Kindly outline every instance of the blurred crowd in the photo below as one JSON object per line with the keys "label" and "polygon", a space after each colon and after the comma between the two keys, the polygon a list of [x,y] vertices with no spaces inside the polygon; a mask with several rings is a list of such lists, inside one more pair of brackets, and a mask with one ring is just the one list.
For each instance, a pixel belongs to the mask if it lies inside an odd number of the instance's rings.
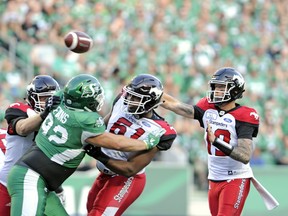
{"label": "blurred crowd", "polygon": [[[224,66],[232,66],[242,73],[246,81],[246,91],[239,103],[253,107],[260,113],[260,131],[255,143],[255,149],[251,164],[257,166],[276,164],[288,164],[288,110],[287,106],[288,90],[288,3],[284,0],[148,0],[143,1],[131,0],[5,0],[0,5],[0,84],[0,94],[1,104],[0,117],[4,128],[3,114],[9,103],[24,99],[26,86],[33,76],[39,74],[50,74],[62,85],[75,74],[84,73],[95,75],[105,88],[106,103],[102,111],[103,116],[107,113],[114,98],[119,91],[121,86],[128,82],[135,74],[144,73],[154,74],[162,80],[166,92],[187,103],[195,104],[200,98],[206,95],[208,81],[215,70]],[[179,117],[160,108],[158,110],[176,129],[179,135],[173,149],[161,155],[159,160],[193,164],[200,187],[206,187],[200,184],[206,179],[206,152],[203,140],[203,132],[196,121]],[[71,52],[65,47],[63,38],[71,30],[85,31],[93,38],[94,47],[87,53],[79,55]]]}

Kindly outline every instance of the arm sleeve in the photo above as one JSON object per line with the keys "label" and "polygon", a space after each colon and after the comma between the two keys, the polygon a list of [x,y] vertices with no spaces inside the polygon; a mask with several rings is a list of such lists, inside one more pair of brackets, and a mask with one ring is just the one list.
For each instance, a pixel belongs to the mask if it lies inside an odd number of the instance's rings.
{"label": "arm sleeve", "polygon": [[258,125],[250,124],[252,123],[242,122],[237,122],[236,128],[237,132],[237,134],[238,138],[251,139],[254,137],[256,137],[258,133]]}
{"label": "arm sleeve", "polygon": [[203,116],[205,112],[205,111],[201,109],[201,108],[196,105],[194,105],[194,119],[198,120],[200,124],[200,125],[203,129],[204,126],[203,121]]}
{"label": "arm sleeve", "polygon": [[158,145],[157,144],[157,148],[161,151],[166,151],[171,148],[172,145],[177,135],[175,134],[169,134],[171,135],[166,135],[162,136]]}
{"label": "arm sleeve", "polygon": [[16,129],[16,125],[19,120],[23,119],[28,118],[28,117],[27,113],[21,110],[13,108],[8,108],[5,113],[5,118],[7,122],[8,126],[7,133],[11,135],[18,135]]}

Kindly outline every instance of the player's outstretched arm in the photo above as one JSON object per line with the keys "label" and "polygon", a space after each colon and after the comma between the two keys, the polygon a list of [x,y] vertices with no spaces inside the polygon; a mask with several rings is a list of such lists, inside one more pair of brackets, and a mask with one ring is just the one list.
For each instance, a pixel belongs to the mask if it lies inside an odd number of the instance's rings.
{"label": "player's outstretched arm", "polygon": [[165,93],[163,93],[162,98],[163,103],[161,105],[162,107],[171,111],[172,111],[177,114],[185,117],[194,119],[194,107],[191,105],[186,104],[181,102],[175,98]]}
{"label": "player's outstretched arm", "polygon": [[29,117],[30,118],[21,119],[14,123],[17,125],[15,125],[16,133],[21,136],[27,136],[29,134],[38,130],[40,126],[43,121],[43,120],[40,116],[40,114],[37,114],[37,115]]}
{"label": "player's outstretched arm", "polygon": [[86,142],[96,146],[103,147],[120,151],[139,151],[151,149],[155,147],[159,142],[161,137],[165,132],[164,128],[160,130],[154,131],[147,136],[144,140],[131,139],[121,135],[116,135],[111,133],[105,132],[103,134],[93,137],[88,138],[85,140]]}
{"label": "player's outstretched arm", "polygon": [[126,177],[130,177],[135,175],[150,163],[154,157],[157,152],[159,151],[158,148],[154,148],[148,151],[142,151],[138,153],[131,158],[130,157],[127,161],[119,160],[111,158],[104,153],[102,152],[100,147],[96,147],[89,144],[84,147],[85,152],[90,156],[103,163],[107,167],[114,172],[120,175],[122,175]]}
{"label": "player's outstretched arm", "polygon": [[159,151],[158,148],[154,148],[148,151],[143,151],[141,152],[137,155],[131,158],[126,161],[122,161],[111,159],[108,162],[105,166],[107,167],[114,172],[118,174],[123,175],[127,177],[130,177],[135,175],[150,163],[154,157],[157,152]]}

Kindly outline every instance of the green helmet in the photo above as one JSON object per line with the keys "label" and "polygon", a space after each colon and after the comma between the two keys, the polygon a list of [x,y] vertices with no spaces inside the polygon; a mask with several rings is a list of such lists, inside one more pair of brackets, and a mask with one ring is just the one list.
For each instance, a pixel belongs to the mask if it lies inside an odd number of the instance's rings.
{"label": "green helmet", "polygon": [[101,108],[104,102],[104,91],[101,85],[97,79],[93,76],[85,74],[80,74],[70,79],[64,88],[64,103],[68,108],[77,109],[96,112],[94,111],[100,111]]}

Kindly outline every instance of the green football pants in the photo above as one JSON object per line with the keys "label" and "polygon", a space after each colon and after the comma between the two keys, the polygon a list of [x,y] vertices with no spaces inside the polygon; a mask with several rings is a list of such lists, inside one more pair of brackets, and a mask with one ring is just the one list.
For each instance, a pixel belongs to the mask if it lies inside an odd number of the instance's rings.
{"label": "green football pants", "polygon": [[55,192],[51,192],[47,190],[44,179],[37,173],[30,169],[17,165],[15,165],[11,170],[8,177],[8,186],[7,184],[8,191],[11,197],[11,216],[19,216],[23,215],[36,216],[41,216],[45,215],[50,216],[66,216],[68,215],[65,209],[61,203]]}

